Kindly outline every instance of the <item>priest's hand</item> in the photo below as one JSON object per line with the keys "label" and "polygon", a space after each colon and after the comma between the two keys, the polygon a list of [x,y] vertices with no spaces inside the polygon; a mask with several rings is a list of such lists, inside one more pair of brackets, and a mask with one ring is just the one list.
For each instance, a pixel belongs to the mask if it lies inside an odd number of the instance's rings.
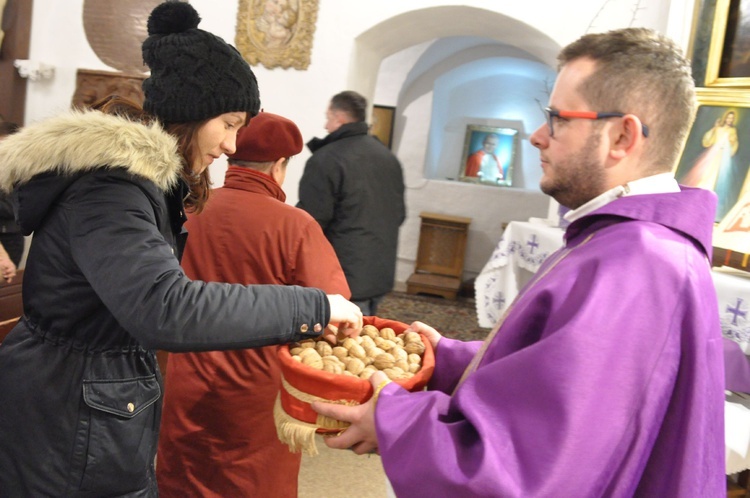
{"label": "priest's hand", "polygon": [[[324,333],[325,339],[335,344],[335,337],[337,332],[340,336],[351,337],[359,336],[363,326],[363,316],[360,308],[340,295],[327,295],[329,302],[331,312],[328,327]],[[325,334],[332,334],[332,338]]]}
{"label": "priest's hand", "polygon": [[434,328],[419,321],[414,321],[406,330],[407,332],[410,331],[421,333],[428,339],[434,349],[437,348],[438,343],[443,336],[436,330]]}
{"label": "priest's hand", "polygon": [[380,389],[390,382],[386,375],[378,370],[369,378],[374,390],[374,396],[362,405],[350,406],[317,402],[312,403],[313,410],[322,415],[344,422],[349,422],[350,426],[337,436],[325,438],[325,443],[328,447],[336,449],[350,449],[357,454],[376,453],[378,448],[377,436],[375,428],[375,408]]}

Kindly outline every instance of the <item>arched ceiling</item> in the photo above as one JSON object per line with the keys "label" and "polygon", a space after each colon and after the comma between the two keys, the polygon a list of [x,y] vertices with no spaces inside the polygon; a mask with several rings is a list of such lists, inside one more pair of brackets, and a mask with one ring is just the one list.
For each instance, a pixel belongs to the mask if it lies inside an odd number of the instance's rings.
{"label": "arched ceiling", "polygon": [[440,6],[411,11],[390,18],[370,28],[355,39],[355,46],[349,79],[349,86],[372,98],[381,61],[388,56],[412,46],[428,41],[448,37],[482,37],[522,50],[538,61],[553,67],[560,48],[552,39],[532,26],[500,13],[468,6]]}

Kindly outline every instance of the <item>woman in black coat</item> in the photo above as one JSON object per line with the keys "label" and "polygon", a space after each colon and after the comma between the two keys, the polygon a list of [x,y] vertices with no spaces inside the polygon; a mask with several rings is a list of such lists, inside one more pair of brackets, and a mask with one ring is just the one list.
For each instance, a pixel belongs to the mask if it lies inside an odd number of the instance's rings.
{"label": "woman in black coat", "polygon": [[360,310],[340,296],[326,296],[322,290],[288,286],[248,286],[190,281],[179,266],[185,208],[199,211],[206,201],[209,183],[207,165],[222,154],[234,153],[236,133],[260,107],[257,85],[249,66],[234,49],[212,34],[196,29],[200,19],[189,3],[169,2],[156,7],[148,21],[149,36],[142,49],[152,74],[144,83],[146,115],[114,98],[97,110],[77,111],[29,126],[0,143],[0,190],[14,189],[22,231],[33,236],[24,276],[24,316],[0,347],[0,453],[0,496],[158,496],[153,467],[161,409],[162,382],[154,350],[187,351],[248,348],[318,336],[330,321],[352,336],[362,327]]}

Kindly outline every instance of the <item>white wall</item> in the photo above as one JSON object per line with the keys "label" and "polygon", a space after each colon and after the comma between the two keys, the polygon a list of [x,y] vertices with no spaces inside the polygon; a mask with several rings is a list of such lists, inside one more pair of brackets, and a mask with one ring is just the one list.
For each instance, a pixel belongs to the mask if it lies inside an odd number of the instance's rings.
{"label": "white wall", "polygon": [[[330,96],[344,89],[358,90],[373,101],[381,63],[392,55],[411,48],[400,61],[416,61],[434,39],[449,36],[478,36],[520,47],[548,66],[553,66],[556,50],[584,33],[634,25],[654,28],[673,36],[686,48],[693,11],[693,0],[579,0],[573,3],[554,0],[529,0],[522,2],[475,0],[458,3],[432,0],[320,0],[310,67],[305,71],[253,67],[259,82],[264,109],[287,116],[297,123],[305,139],[324,135],[324,113]],[[474,217],[467,253],[467,278],[479,271],[499,238],[501,221],[547,215],[533,189],[515,192],[513,213],[496,205],[497,189],[424,179],[425,158],[434,97],[431,91],[414,95],[399,113],[395,150],[405,169],[409,216],[401,231],[398,278],[402,283],[414,267],[420,211],[432,211]],[[34,0],[31,48],[31,59],[56,66],[54,79],[28,83],[26,120],[27,124],[68,109],[75,87],[76,69],[112,70],[99,60],[88,45],[82,23],[83,0]],[[200,27],[213,32],[233,44],[238,2],[227,0],[191,0],[203,19]],[[297,201],[297,185],[309,153],[306,149],[291,162],[285,186],[291,205]],[[221,183],[226,164],[222,161],[211,167],[217,184]],[[523,158],[533,164],[534,152],[527,143],[521,145]],[[400,82],[411,82],[403,72],[395,77]],[[397,85],[381,93],[393,96]],[[393,75],[393,65],[384,64],[385,71]],[[535,181],[524,172],[525,184]]]}

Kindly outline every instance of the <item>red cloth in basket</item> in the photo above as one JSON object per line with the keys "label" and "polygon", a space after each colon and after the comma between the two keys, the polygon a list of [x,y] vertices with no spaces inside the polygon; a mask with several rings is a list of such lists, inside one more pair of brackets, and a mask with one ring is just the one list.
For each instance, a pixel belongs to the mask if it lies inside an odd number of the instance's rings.
{"label": "red cloth in basket", "polygon": [[[327,372],[310,367],[292,359],[288,345],[279,348],[279,355],[282,376],[291,386],[304,393],[334,402],[348,401],[361,404],[367,401],[374,393],[370,381],[349,376]],[[409,391],[419,391],[425,387],[434,370],[434,353],[431,345],[423,334],[422,339],[425,345],[425,350],[422,356],[422,367],[412,378],[393,381]],[[288,415],[298,420],[312,424],[316,423],[317,413],[312,410],[310,404],[293,396],[282,386],[280,393],[281,406]],[[399,335],[405,331],[408,325],[401,322],[375,317],[364,317],[364,325],[374,325],[379,329],[390,327]],[[317,432],[327,432],[324,428]]]}

